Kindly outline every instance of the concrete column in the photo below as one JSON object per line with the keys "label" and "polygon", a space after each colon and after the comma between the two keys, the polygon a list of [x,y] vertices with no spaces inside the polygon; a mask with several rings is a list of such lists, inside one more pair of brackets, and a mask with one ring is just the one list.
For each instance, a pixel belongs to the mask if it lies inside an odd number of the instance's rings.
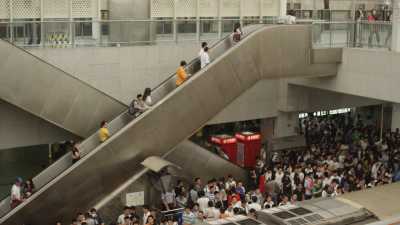
{"label": "concrete column", "polygon": [[98,42],[99,42],[101,34],[101,29],[100,27],[101,25],[99,21],[101,20],[101,2],[102,1],[98,0],[97,1],[96,13],[93,18],[94,22],[92,22],[92,38]]}
{"label": "concrete column", "polygon": [[221,39],[222,37],[222,32],[223,34],[222,29],[222,0],[218,0],[218,39]]}
{"label": "concrete column", "polygon": [[263,143],[267,141],[270,142],[271,142],[274,136],[275,118],[267,118],[261,120],[260,128],[260,132],[262,137],[262,141]]}
{"label": "concrete column", "polygon": [[397,129],[395,128],[400,128],[400,104],[397,104],[393,103],[392,106],[392,113],[391,126],[391,130],[394,131]]}
{"label": "concrete column", "polygon": [[279,112],[278,115],[276,122],[275,131],[275,136],[276,138],[287,137],[297,135],[298,127],[298,113],[294,112]]}
{"label": "concrete column", "polygon": [[287,0],[280,0],[280,11],[279,15],[281,16],[285,16],[287,13]]}
{"label": "concrete column", "polygon": [[201,35],[201,31],[200,26],[201,28],[200,15],[200,0],[197,0],[196,3],[196,40],[200,42]]}
{"label": "concrete column", "polygon": [[400,52],[400,0],[393,0],[393,5],[392,24],[392,45],[391,47],[392,51]]}

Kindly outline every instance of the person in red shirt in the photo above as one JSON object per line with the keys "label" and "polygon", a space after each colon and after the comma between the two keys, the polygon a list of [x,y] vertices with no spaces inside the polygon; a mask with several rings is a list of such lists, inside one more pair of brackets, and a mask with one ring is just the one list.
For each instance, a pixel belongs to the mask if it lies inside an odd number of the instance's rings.
{"label": "person in red shirt", "polygon": [[376,22],[378,19],[377,11],[374,9],[369,13],[367,18],[368,20],[370,32],[368,40],[368,43],[369,47],[373,47],[373,38],[374,34],[376,36],[377,46],[381,45],[380,44],[379,26]]}
{"label": "person in red shirt", "polygon": [[265,184],[266,182],[265,173],[262,173],[259,177],[259,187],[258,187],[261,193],[264,194],[265,192]]}
{"label": "person in red shirt", "polygon": [[227,197],[228,205],[232,204],[232,200],[235,198],[240,201],[240,195],[237,193],[236,192],[235,188],[232,188],[229,192]]}

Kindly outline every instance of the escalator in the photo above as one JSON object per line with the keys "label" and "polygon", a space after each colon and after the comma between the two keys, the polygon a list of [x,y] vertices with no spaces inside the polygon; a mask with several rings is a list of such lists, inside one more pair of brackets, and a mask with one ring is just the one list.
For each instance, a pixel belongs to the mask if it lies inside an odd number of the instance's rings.
{"label": "escalator", "polygon": [[98,129],[99,125],[102,120],[109,120],[115,117],[126,109],[126,105],[56,67],[31,54],[25,50],[0,39],[0,81],[0,99],[16,106],[64,129],[81,137],[87,137]]}
{"label": "escalator", "polygon": [[[98,146],[97,137],[91,137],[81,144],[81,150],[88,155],[47,183],[29,199],[8,213],[0,219],[1,224],[13,225],[30,224],[50,224],[59,219],[67,221],[76,213],[75,208],[85,211],[109,194],[131,177],[141,167],[139,163],[149,156],[156,155],[161,156],[189,137],[237,97],[261,79],[332,76],[337,74],[337,63],[312,64],[311,29],[307,26],[298,25],[292,26],[264,26],[258,25],[244,29],[249,35],[239,43],[232,43],[231,38],[227,38],[217,44],[210,53],[213,62],[197,73],[198,61],[193,61],[188,68],[193,75],[189,80],[176,89],[174,75],[153,90],[153,98],[156,103],[153,107],[134,120],[126,113],[122,114],[110,123],[110,128],[113,135],[109,140]],[[54,170],[60,169],[54,166]]]}
{"label": "escalator", "polygon": [[[244,181],[248,178],[248,171],[191,141],[185,140],[163,156],[162,159],[165,160],[164,165],[173,166],[175,170],[169,170],[169,174],[173,181],[169,181],[167,187],[173,187],[177,180],[183,180],[187,183],[191,183],[195,177],[200,177],[204,182],[211,179],[223,177],[229,174],[239,180]],[[135,192],[143,190],[146,194],[145,200],[145,204],[150,205],[154,205],[160,201],[159,197],[161,194],[160,182],[161,179],[155,179],[159,182],[151,182],[152,178],[150,171],[155,171],[154,167],[159,168],[164,164],[156,161],[160,160],[154,160],[155,157],[148,157],[145,164],[141,163],[146,169],[141,168],[129,179],[110,194],[92,206],[99,211],[102,218],[106,224],[111,224],[120,214],[124,206],[119,202],[125,198],[127,194],[135,190]]]}

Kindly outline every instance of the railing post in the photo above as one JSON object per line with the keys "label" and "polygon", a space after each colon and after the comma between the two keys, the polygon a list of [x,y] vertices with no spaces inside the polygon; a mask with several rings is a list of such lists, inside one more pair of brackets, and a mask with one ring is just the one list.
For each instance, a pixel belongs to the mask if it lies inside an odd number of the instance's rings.
{"label": "railing post", "polygon": [[176,42],[178,42],[177,27],[177,21],[175,18],[173,21],[173,38],[174,42],[178,43]]}
{"label": "railing post", "polygon": [[201,24],[200,17],[200,0],[197,0],[196,3],[196,39],[199,43],[200,41],[201,32],[200,28]]}
{"label": "railing post", "polygon": [[13,18],[13,1],[11,0],[9,0],[9,7],[10,23],[10,42],[13,43],[14,43],[14,33]]}

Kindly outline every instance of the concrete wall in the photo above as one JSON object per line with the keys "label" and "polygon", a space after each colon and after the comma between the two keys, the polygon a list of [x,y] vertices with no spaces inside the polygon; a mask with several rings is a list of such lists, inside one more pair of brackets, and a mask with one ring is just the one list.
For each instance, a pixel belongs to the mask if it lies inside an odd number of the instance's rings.
{"label": "concrete wall", "polygon": [[180,60],[184,59],[189,61],[197,55],[199,48],[199,44],[195,42],[187,42],[189,43],[171,44],[163,44],[151,46],[112,47],[106,48],[84,48],[62,49],[52,49],[48,48],[42,49],[31,49],[30,52],[39,57],[61,68],[67,72],[88,83],[121,101],[128,104],[136,94],[143,91],[145,87],[154,87],[174,73],[179,64]]}
{"label": "concrete wall", "polygon": [[252,119],[257,119],[273,117],[277,116],[278,111],[279,87],[279,80],[261,80],[231,103],[211,120],[209,123],[212,124],[229,122],[236,121],[242,121]]}
{"label": "concrete wall", "polygon": [[353,95],[360,96],[392,102],[400,103],[400,97],[398,85],[400,82],[399,70],[400,72],[400,53],[379,50],[359,49],[352,49],[348,48],[343,50],[343,62],[339,68],[338,75],[335,77],[312,79],[291,79],[289,83],[310,87]]}
{"label": "concrete wall", "polygon": [[[108,4],[110,13],[110,20],[125,19],[150,19],[150,2],[142,0],[109,0]],[[130,23],[110,23],[110,40],[113,42],[125,42],[144,41],[148,41],[150,38],[150,33],[151,23],[134,22],[136,23]]]}
{"label": "concrete wall", "polygon": [[19,147],[36,145],[52,143],[65,140],[77,140],[76,136],[52,124],[1,100],[0,101],[0,149],[5,149]]}

